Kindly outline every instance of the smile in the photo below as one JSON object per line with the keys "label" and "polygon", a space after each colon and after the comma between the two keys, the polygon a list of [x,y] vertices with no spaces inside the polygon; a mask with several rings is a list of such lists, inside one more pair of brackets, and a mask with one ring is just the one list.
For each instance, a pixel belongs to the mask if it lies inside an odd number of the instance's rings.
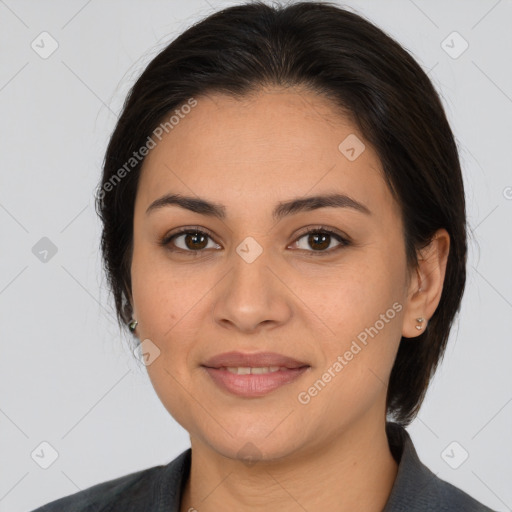
{"label": "smile", "polygon": [[240,375],[247,374],[261,374],[279,371],[280,370],[286,370],[287,368],[275,366],[270,367],[228,367],[226,368],[229,372]]}
{"label": "smile", "polygon": [[216,385],[221,389],[237,396],[247,398],[263,396],[285,385],[295,381],[305,372],[311,367],[305,366],[297,368],[290,368],[274,366],[272,367],[223,367],[217,368],[203,367]]}

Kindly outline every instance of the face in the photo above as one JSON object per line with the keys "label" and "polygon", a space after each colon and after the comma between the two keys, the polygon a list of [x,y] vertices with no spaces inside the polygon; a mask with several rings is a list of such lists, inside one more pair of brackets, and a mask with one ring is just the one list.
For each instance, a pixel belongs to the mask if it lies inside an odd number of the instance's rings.
{"label": "face", "polygon": [[[171,415],[190,433],[191,441],[230,458],[242,458],[249,443],[265,460],[300,455],[329,443],[355,428],[369,428],[384,419],[387,383],[402,334],[403,317],[410,292],[400,211],[383,179],[379,158],[362,134],[325,99],[307,91],[271,89],[241,100],[218,94],[196,98],[197,104],[168,132],[146,158],[139,182],[134,214],[134,245],[131,271],[134,318],[138,319],[137,335],[149,349],[148,373],[158,396]],[[210,358],[233,350],[247,355],[270,351],[300,363],[277,374],[235,375],[224,368],[207,369]],[[154,202],[170,194],[212,202],[221,210],[215,216],[211,207],[196,211],[169,201]],[[336,194],[352,199],[356,204],[342,198],[326,206],[322,201],[305,202],[312,196],[332,196]],[[225,362],[226,366],[272,366],[274,359],[250,365]],[[278,205],[299,200],[291,209]]]}

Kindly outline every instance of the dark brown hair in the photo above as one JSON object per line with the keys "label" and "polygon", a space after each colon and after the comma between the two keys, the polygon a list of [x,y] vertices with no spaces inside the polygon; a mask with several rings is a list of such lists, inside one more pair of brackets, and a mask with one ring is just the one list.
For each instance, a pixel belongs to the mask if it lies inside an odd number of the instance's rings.
{"label": "dark brown hair", "polygon": [[106,151],[102,178],[96,198],[96,209],[103,223],[101,249],[108,282],[113,293],[119,324],[126,324],[132,316],[130,272],[133,236],[133,212],[142,159],[126,164],[147,142],[153,131],[173,110],[201,94],[220,92],[236,97],[244,97],[264,86],[303,86],[332,100],[333,106],[349,113],[365,138],[372,144],[380,158],[390,190],[401,208],[408,265],[413,270],[417,265],[417,249],[426,246],[437,229],[446,228],[451,239],[443,291],[439,305],[423,333],[413,340],[402,338],[391,375],[387,393],[387,411],[400,424],[407,425],[418,412],[431,378],[444,352],[453,320],[460,307],[466,279],[466,220],[464,190],[457,148],[440,99],[427,75],[405,49],[369,21],[332,3],[301,2],[285,6],[270,6],[258,1],[224,9],[195,24],[174,40],[150,62],[130,91]]}

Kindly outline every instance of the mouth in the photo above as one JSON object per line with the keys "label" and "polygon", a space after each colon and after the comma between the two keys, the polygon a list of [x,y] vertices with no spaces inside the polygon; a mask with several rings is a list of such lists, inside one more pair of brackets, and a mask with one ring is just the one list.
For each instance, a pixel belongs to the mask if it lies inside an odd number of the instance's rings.
{"label": "mouth", "polygon": [[281,387],[294,381],[312,367],[306,363],[280,354],[266,352],[247,354],[236,352],[232,352],[217,355],[205,362],[202,366],[216,385],[224,391],[236,396],[249,398],[263,396]]}
{"label": "mouth", "polygon": [[256,375],[261,374],[274,373],[278,371],[286,371],[294,368],[280,367],[281,366],[260,367],[245,367],[239,366],[241,367],[224,367],[214,368],[216,369],[229,371],[231,373],[239,375],[250,375],[248,374]]}
{"label": "mouth", "polygon": [[208,359],[202,366],[215,369],[226,368],[274,368],[294,369],[309,366],[307,363],[281,354],[271,352],[245,353],[235,351],[219,354]]}

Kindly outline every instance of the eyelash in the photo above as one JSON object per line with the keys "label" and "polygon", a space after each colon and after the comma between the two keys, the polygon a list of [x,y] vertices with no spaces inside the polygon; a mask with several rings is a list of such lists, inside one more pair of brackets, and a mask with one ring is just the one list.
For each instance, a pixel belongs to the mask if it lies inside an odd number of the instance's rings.
{"label": "eyelash", "polygon": [[[328,228],[324,226],[319,226],[317,227],[311,228],[299,234],[293,243],[297,242],[302,238],[311,234],[326,234],[336,239],[341,244],[333,248],[325,250],[310,250],[298,249],[317,256],[321,256],[328,255],[352,244],[351,241]],[[183,228],[176,232],[165,236],[159,241],[159,245],[164,247],[173,252],[187,253],[197,255],[201,252],[205,252],[207,249],[195,250],[186,250],[179,248],[171,248],[170,245],[173,240],[178,237],[185,234],[197,234],[204,235],[213,240],[213,236],[203,228],[195,227],[186,227],[188,228]]]}

